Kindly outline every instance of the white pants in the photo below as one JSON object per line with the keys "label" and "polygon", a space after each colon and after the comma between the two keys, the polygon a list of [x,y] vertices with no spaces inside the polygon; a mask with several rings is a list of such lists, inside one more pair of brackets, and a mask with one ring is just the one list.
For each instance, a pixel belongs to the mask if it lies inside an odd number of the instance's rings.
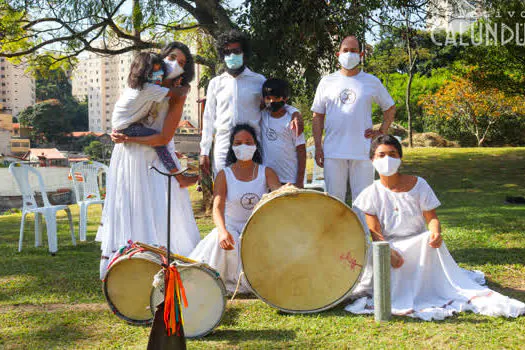
{"label": "white pants", "polygon": [[215,141],[213,151],[213,177],[215,178],[220,170],[226,167],[226,159],[227,153],[229,149],[230,143],[230,133],[228,129],[223,131],[219,131],[215,136]]}
{"label": "white pants", "polygon": [[374,169],[371,160],[357,160],[345,159],[325,158],[324,163],[324,176],[327,192],[331,195],[336,197],[344,202],[346,195],[348,182],[350,182],[352,201],[355,201],[360,192],[373,183],[374,177]]}

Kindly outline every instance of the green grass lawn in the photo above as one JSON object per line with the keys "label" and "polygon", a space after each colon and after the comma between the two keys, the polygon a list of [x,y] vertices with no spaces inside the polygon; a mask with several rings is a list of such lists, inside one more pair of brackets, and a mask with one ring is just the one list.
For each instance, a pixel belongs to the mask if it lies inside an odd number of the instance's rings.
{"label": "green grass lawn", "polygon": [[[0,216],[0,348],[46,349],[51,348],[145,348],[150,328],[129,325],[112,314],[106,305],[98,278],[99,246],[94,240],[101,209],[90,209],[88,240],[72,247],[65,215],[59,217],[59,252],[53,257],[48,254],[45,233],[42,247],[34,248],[33,217],[26,226],[23,252],[17,253],[20,215]],[[525,206],[503,204],[506,196],[525,196],[525,148],[488,149],[415,149],[406,151],[403,171],[424,177],[433,187],[442,203],[438,213],[443,225],[445,241],[455,259],[462,267],[482,270],[487,276],[490,288],[525,302]],[[189,348],[392,348],[525,348],[525,317],[515,319],[493,318],[466,313],[438,322],[425,322],[397,316],[387,324],[376,324],[371,316],[355,316],[344,311],[342,305],[331,311],[312,315],[284,315],[256,299],[242,299],[229,303],[224,319],[216,331],[202,340],[187,341]],[[198,224],[203,236],[213,228],[211,219],[197,214]],[[78,209],[73,205],[74,216],[78,221]],[[198,193],[192,193],[192,200],[198,200]]]}

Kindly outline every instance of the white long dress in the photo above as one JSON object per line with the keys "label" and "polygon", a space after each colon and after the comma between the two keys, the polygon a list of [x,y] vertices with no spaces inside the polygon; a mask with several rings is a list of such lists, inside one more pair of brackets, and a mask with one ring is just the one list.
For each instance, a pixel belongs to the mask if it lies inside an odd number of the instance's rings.
{"label": "white long dress", "polygon": [[[517,300],[509,298],[484,286],[484,275],[479,271],[468,271],[459,267],[450,254],[444,241],[440,248],[430,248],[429,243],[430,232],[426,228],[423,212],[434,209],[441,204],[426,181],[419,177],[415,186],[408,192],[392,192],[377,180],[360,194],[354,205],[364,212],[378,217],[385,240],[389,242],[392,248],[400,252],[404,260],[402,267],[391,270],[391,282],[392,314],[397,315],[404,315],[425,320],[441,320],[457,312],[468,311],[490,316],[516,317],[525,313],[525,304]],[[347,306],[346,310],[356,314],[373,313],[373,299],[365,295]],[[360,284],[355,290],[372,295],[371,262],[369,262]]]}
{"label": "white long dress", "polygon": [[[213,268],[218,271],[226,287],[227,291],[231,293],[235,291],[241,270],[239,250],[239,239],[244,227],[250,216],[254,207],[268,190],[264,166],[259,165],[257,177],[251,181],[241,181],[236,178],[230,167],[223,168],[226,178],[227,192],[224,217],[227,230],[233,237],[235,241],[235,248],[232,250],[224,250],[219,246],[218,229],[216,228],[209,233],[198,245],[189,257],[195,260],[206,263]],[[245,293],[250,291],[250,290],[243,278],[243,282],[239,286],[239,293]]]}
{"label": "white long dress", "polygon": [[[130,240],[151,244],[167,246],[167,209],[168,179],[148,167],[152,165],[162,171],[167,172],[153,147],[131,143],[127,144],[116,144],[113,150],[107,180],[107,187],[106,198],[100,226],[95,239],[101,242],[102,256],[109,256]],[[194,217],[187,189],[181,189],[177,181],[172,178],[171,203],[171,251],[178,254],[187,256],[199,242],[200,236]],[[160,132],[169,107],[167,98],[158,104],[158,112],[157,116],[150,126]],[[175,154],[175,148],[173,140],[167,146],[178,167],[180,164]]]}

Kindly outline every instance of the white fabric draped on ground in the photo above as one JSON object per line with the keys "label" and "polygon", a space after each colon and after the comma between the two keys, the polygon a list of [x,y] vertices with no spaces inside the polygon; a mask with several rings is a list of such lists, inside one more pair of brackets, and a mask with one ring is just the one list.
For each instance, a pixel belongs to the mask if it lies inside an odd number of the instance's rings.
{"label": "white fabric draped on ground", "polygon": [[235,240],[235,249],[231,250],[225,250],[219,247],[218,228],[213,229],[198,245],[189,257],[192,259],[203,262],[217,270],[225,284],[226,289],[228,293],[232,294],[236,289],[239,277],[241,276],[241,283],[239,285],[238,292],[244,294],[252,292],[245,279],[241,274],[241,261],[239,253],[240,242],[239,238],[243,228],[238,229],[227,225],[228,232],[231,233]]}
{"label": "white fabric draped on ground", "polygon": [[[476,271],[468,271],[459,267],[450,254],[444,242],[440,248],[436,249],[429,246],[430,231],[407,238],[395,239],[390,242],[392,248],[400,252],[404,259],[403,267],[396,269],[391,268],[391,282],[392,314],[397,315],[404,315],[425,320],[441,320],[452,315],[457,312],[470,311],[484,315],[495,316],[516,317],[525,313],[525,304],[517,300],[509,298],[482,285],[484,281],[483,273]],[[373,313],[373,298],[366,296],[356,300],[345,308],[348,311],[357,314]],[[370,260],[359,285],[355,292],[372,294],[372,268]]]}
{"label": "white fabric draped on ground", "polygon": [[[167,246],[167,209],[168,179],[148,167],[152,165],[162,171],[166,170],[152,147],[136,144],[116,144],[113,150],[110,165],[110,169],[107,179],[107,188],[106,199],[100,226],[95,240],[102,242],[102,255],[109,256],[130,240]],[[171,195],[171,251],[181,255],[188,255],[201,239],[194,217],[187,189],[181,189],[177,181],[173,179]],[[166,100],[159,104],[158,116],[151,128],[161,130],[169,106]],[[181,168],[175,153],[175,147],[172,140],[167,146],[178,167]]]}

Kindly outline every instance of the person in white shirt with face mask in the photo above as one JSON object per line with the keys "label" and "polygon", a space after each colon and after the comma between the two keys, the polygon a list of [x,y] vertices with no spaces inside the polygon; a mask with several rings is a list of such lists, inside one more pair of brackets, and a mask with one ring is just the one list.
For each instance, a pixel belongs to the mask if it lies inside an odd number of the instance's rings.
{"label": "person in white shirt with face mask", "polygon": [[[227,154],[226,167],[218,173],[214,187],[213,218],[216,228],[201,241],[189,256],[192,259],[206,263],[218,271],[225,284],[227,291],[231,293],[235,290],[241,269],[239,251],[239,237],[256,204],[268,190],[275,190],[281,186],[279,179],[275,172],[271,169],[262,165],[261,147],[257,140],[254,128],[247,124],[241,124],[234,127],[231,133],[230,145]],[[239,291],[243,293],[249,291],[247,285],[241,283]]]}
{"label": "person in white shirt with face mask", "polygon": [[[378,78],[361,70],[360,62],[363,55],[359,48],[359,43],[355,35],[344,38],[336,55],[341,66],[340,70],[322,78],[317,88],[313,104],[311,108],[313,115],[313,134],[315,142],[315,160],[320,167],[324,167],[324,176],[328,193],[345,202],[348,181],[350,184],[353,201],[362,190],[371,184],[373,180],[373,167],[368,157],[370,146],[370,139],[381,134],[386,134],[395,117],[395,106],[393,100]],[[378,103],[383,112],[383,123],[378,131],[372,130],[372,102]],[[323,128],[325,132],[324,144],[322,140]]]}
{"label": "person in white shirt with face mask", "polygon": [[[240,32],[233,30],[221,35],[218,39],[217,49],[220,57],[226,65],[226,72],[212,79],[207,89],[206,102],[203,118],[202,137],[200,145],[200,163],[201,169],[206,175],[212,170],[215,177],[225,165],[227,152],[229,147],[230,131],[235,125],[242,123],[248,124],[254,128],[258,139],[260,140],[260,127],[262,100],[262,86],[267,78],[250,70],[246,65],[251,53],[248,37]],[[303,131],[302,118],[292,120],[291,127],[299,136]],[[210,164],[210,152],[213,141],[215,141],[213,151],[213,170]]]}
{"label": "person in white shirt with face mask", "polygon": [[[376,138],[372,143],[370,157],[381,178],[361,192],[353,205],[366,214],[366,223],[374,241],[388,241],[391,248],[391,277],[392,313],[427,320],[441,320],[458,312],[470,311],[490,316],[516,317],[525,314],[525,304],[517,300],[511,299],[484,286],[484,274],[479,271],[469,271],[459,267],[447,249],[441,233],[441,225],[435,209],[440,206],[440,202],[431,187],[423,178],[401,173],[398,170],[402,162],[402,147],[395,137],[387,134]],[[373,313],[372,286],[372,264],[369,258],[360,283],[353,292],[359,295],[367,293],[368,297],[363,297],[347,306],[346,310],[356,314]]]}

